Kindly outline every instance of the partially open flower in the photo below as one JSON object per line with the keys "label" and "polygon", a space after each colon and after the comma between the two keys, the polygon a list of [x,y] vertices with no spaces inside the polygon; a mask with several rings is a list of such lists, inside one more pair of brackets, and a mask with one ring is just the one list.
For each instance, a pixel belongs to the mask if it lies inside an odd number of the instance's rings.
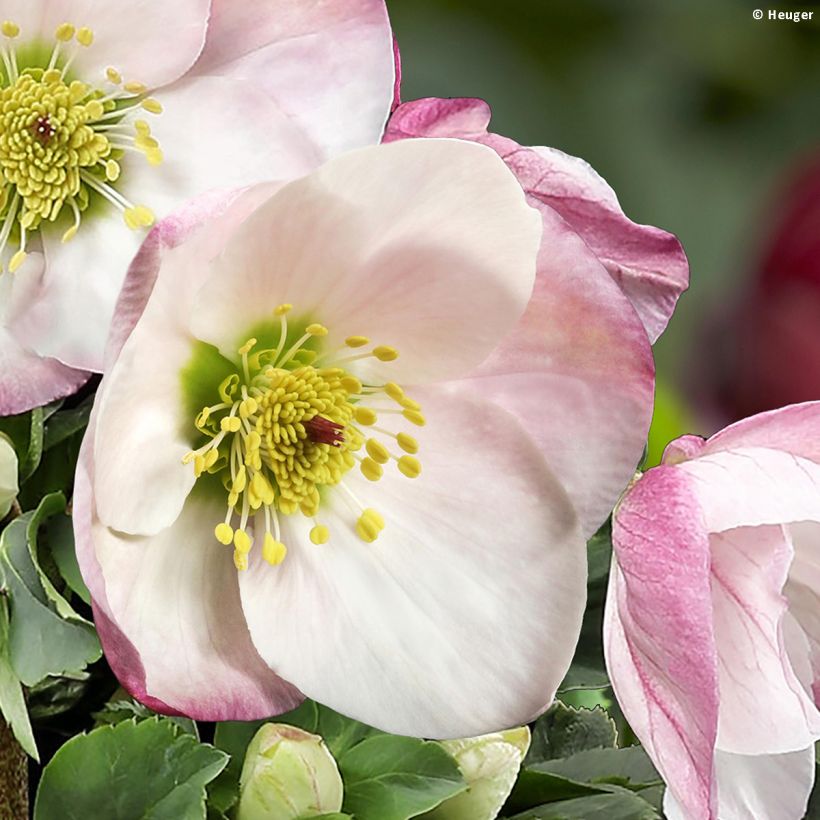
{"label": "partially open flower", "polygon": [[236,820],[295,820],[337,812],[342,808],[343,784],[336,762],[321,737],[289,725],[268,723],[260,727],[247,749],[240,779],[240,797]]}
{"label": "partially open flower", "polygon": [[808,403],[766,413],[730,426],[706,441],[688,435],[668,445],[663,463],[636,481],[616,510],[613,527],[614,561],[607,600],[605,630],[607,663],[615,692],[628,720],[668,784],[665,811],[670,820],[746,820],[750,818],[802,819],[815,775],[814,744],[820,737],[820,454],[820,403]]}
{"label": "partially open flower", "polygon": [[301,175],[338,151],[377,141],[390,106],[393,79],[391,34],[382,0],[304,4],[294,0],[237,3],[230,0],[150,0],[97,4],[74,0],[6,0],[0,25],[0,292],[0,414],[19,412],[73,391],[88,375],[78,371],[101,370],[103,349],[115,303],[127,266],[154,221],[203,191]]}
{"label": "partially open flower", "polygon": [[[652,361],[641,325],[610,321],[603,310],[588,317],[568,281],[606,274],[572,231],[553,229],[548,275],[535,277],[542,222],[503,163],[487,148],[453,140],[418,140],[346,153],[296,183],[252,188],[220,206],[196,205],[154,231],[132,267],[115,319],[108,367],[81,455],[74,514],[79,557],[109,661],[125,685],[144,702],[205,719],[248,719],[285,711],[306,695],[372,725],[398,733],[459,738],[526,722],[548,705],[572,657],[584,604],[585,548],[578,518],[588,513],[587,499],[610,508],[641,454],[651,403]],[[597,386],[605,373],[630,399],[601,424]],[[593,446],[608,434],[624,438],[622,457],[603,459]]]}
{"label": "partially open flower", "polygon": [[18,461],[16,453],[11,444],[5,436],[0,433],[0,519],[4,518],[9,512],[18,492]]}

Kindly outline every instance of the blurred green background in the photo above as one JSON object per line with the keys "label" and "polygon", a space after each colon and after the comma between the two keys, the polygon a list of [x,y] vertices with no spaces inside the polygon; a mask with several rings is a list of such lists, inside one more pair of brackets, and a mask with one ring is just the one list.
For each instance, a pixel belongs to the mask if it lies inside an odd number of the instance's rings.
{"label": "blurred green background", "polygon": [[[691,263],[691,286],[655,352],[665,404],[686,397],[696,352],[709,321],[717,324],[720,345],[720,320],[742,293],[770,222],[777,210],[776,190],[791,170],[820,146],[820,3],[761,5],[761,9],[816,10],[811,22],[754,20],[755,0],[689,0],[682,2],[591,0],[548,2],[541,0],[387,0],[403,59],[403,100],[427,96],[478,96],[490,102],[494,113],[492,129],[525,144],[553,146],[586,159],[614,187],[627,214],[635,221],[658,225],[680,236]],[[690,396],[689,420],[672,422],[689,426],[691,432],[710,432],[714,424]]]}

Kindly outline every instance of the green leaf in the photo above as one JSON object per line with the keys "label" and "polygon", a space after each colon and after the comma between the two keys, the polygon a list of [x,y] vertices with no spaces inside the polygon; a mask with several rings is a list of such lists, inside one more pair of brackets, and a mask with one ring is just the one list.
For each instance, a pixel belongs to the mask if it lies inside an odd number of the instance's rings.
{"label": "green leaf", "polygon": [[[102,710],[93,714],[96,726],[109,725],[115,725],[121,722],[131,719],[139,721],[155,717],[157,714],[144,705],[128,699],[120,699],[108,702]],[[196,723],[189,718],[178,716],[165,718],[178,726],[182,732],[190,734],[199,740],[199,733]]]}
{"label": "green leaf", "polygon": [[562,759],[550,760],[534,765],[532,769],[539,772],[547,772],[560,775],[578,782],[591,783],[608,783],[617,785],[633,790],[640,790],[663,783],[661,777],[643,748],[637,745],[619,749],[603,748],[586,750]]}
{"label": "green leaf", "polygon": [[76,736],[63,745],[44,769],[35,804],[34,820],[85,820],[90,817],[103,817],[107,820],[203,820],[206,816],[206,785],[215,778],[227,763],[227,754],[201,742],[169,720],[152,718],[138,723],[131,720]]}
{"label": "green leaf", "polygon": [[81,670],[101,656],[101,649],[93,626],[77,614],[54,587],[37,562],[36,537],[39,523],[44,517],[64,507],[64,499],[58,496],[44,498],[37,511],[24,514],[10,523],[0,535],[0,567],[3,573],[4,588],[9,598],[10,625],[8,638],[9,656],[13,670],[22,683],[31,687],[50,675],[61,675]]}
{"label": "green leaf", "polygon": [[[227,766],[208,788],[208,805],[220,812],[226,812],[238,802],[240,777],[248,744],[266,720],[245,722],[235,721],[220,722],[216,726],[214,737],[214,745],[229,755],[229,761]],[[276,722],[285,722],[277,718]]]}
{"label": "green leaf", "polygon": [[67,515],[53,517],[46,522],[46,533],[51,555],[61,576],[71,590],[78,595],[81,600],[90,605],[91,597],[83,579],[77,562],[73,529],[71,518]]}
{"label": "green leaf", "polygon": [[28,690],[27,702],[29,715],[35,723],[64,713],[75,707],[87,692],[90,684],[90,675],[85,672],[79,672],[68,675],[56,677],[48,677]]}
{"label": "green leaf", "polygon": [[0,711],[20,745],[28,755],[39,761],[39,757],[31,726],[21,685],[11,666],[8,650],[9,644],[8,638],[9,618],[8,603],[5,596],[0,595]]}
{"label": "green leaf", "polygon": [[604,660],[602,638],[604,605],[612,552],[611,541],[611,525],[608,520],[587,544],[588,571],[587,594],[587,602],[578,643],[571,665],[559,689],[560,692],[575,689],[600,689],[608,686],[609,682]]}
{"label": "green leaf", "polygon": [[535,722],[532,732],[532,742],[524,763],[524,768],[530,768],[534,764],[553,759],[566,757],[588,749],[599,748],[614,748],[617,740],[615,725],[607,712],[600,708],[590,709],[576,709],[557,702]]}
{"label": "green leaf", "polygon": [[438,744],[412,738],[380,734],[368,738],[357,744],[341,755],[338,762],[345,786],[343,809],[360,820],[406,820],[433,808],[443,801],[464,790],[466,785],[455,762]]}
{"label": "green leaf", "polygon": [[509,820],[657,820],[660,816],[652,806],[640,797],[627,791],[619,791],[605,794],[594,795],[563,801],[550,803],[512,816]]}
{"label": "green leaf", "polygon": [[49,418],[45,427],[43,442],[43,451],[45,452],[74,435],[84,430],[88,423],[94,397],[89,396],[75,408],[56,412]]}
{"label": "green leaf", "polygon": [[609,793],[612,788],[604,785],[599,786],[591,784],[581,783],[565,777],[547,772],[526,769],[521,771],[512,792],[505,805],[506,812],[522,811],[538,805],[567,800],[572,798]]}
{"label": "green leaf", "polygon": [[303,820],[354,820],[353,816],[345,813],[327,813],[319,815],[313,815],[307,818],[303,818]]}

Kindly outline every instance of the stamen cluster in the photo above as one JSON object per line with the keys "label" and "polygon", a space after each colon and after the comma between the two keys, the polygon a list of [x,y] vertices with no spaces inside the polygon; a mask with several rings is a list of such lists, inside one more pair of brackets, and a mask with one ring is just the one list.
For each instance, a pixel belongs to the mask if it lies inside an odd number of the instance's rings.
{"label": "stamen cluster", "polygon": [[[398,384],[365,385],[344,366],[368,357],[390,362],[399,355],[393,348],[378,346],[369,351],[340,358],[338,352],[318,354],[303,347],[308,340],[328,335],[325,326],[311,323],[297,342],[286,351],[288,305],[281,305],[274,311],[280,322],[280,338],[276,348],[257,350],[257,339],[249,339],[238,351],[241,364],[218,387],[220,402],[202,409],[195,422],[196,429],[210,440],[184,457],[184,463],[193,463],[197,479],[205,473],[218,474],[228,495],[226,519],[215,527],[215,536],[222,544],[234,546],[234,560],[238,570],[246,569],[254,538],[247,532],[250,519],[256,515],[255,532],[263,531],[262,556],[273,566],[283,561],[288,549],[281,539],[279,515],[301,514],[314,520],[309,539],[315,544],[325,544],[330,538],[329,528],[318,520],[324,489],[335,487],[342,489],[356,516],[350,523],[360,539],[373,543],[386,524],[377,510],[365,507],[344,482],[344,475],[358,463],[364,477],[375,482],[383,476],[383,466],[393,458],[402,474],[413,479],[421,473],[416,440],[406,433],[395,434],[374,426],[380,413],[399,413],[416,426],[426,423],[417,403],[406,397]],[[393,400],[399,407],[376,408],[363,405],[364,399],[381,395]],[[366,427],[396,442],[405,455],[394,455],[382,440],[365,435]],[[368,347],[369,339],[358,336],[346,339],[346,348]],[[332,360],[325,366],[318,366],[321,359]]]}

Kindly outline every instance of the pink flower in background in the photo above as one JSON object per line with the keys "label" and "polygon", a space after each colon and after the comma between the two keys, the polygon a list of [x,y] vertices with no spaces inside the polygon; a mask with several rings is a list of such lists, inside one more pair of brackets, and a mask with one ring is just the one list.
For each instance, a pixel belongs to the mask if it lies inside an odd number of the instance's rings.
{"label": "pink flower in background", "polygon": [[379,141],[392,99],[394,82],[392,36],[383,0],[264,0],[255,3],[230,0],[127,0],[103,4],[83,0],[7,0],[3,3],[0,143],[0,281],[0,414],[18,413],[75,391],[101,363],[114,305],[128,265],[151,224],[192,197],[208,190],[299,176],[340,152]]}
{"label": "pink flower in background", "polygon": [[637,480],[615,511],[613,530],[614,559],[605,617],[605,648],[610,677],[623,712],[668,784],[665,811],[670,820],[747,820],[751,818],[802,819],[814,779],[814,743],[820,736],[820,545],[820,403],[806,403],[759,415],[730,426],[706,441],[688,435],[668,445],[663,464]]}
{"label": "pink flower in background", "polygon": [[[549,704],[571,660],[584,606],[585,534],[599,526],[639,460],[649,421],[653,383],[651,352],[642,325],[587,245],[563,222],[529,209],[520,186],[494,152],[456,140],[415,140],[352,151],[297,182],[251,188],[227,203],[199,202],[156,227],[132,266],[117,309],[102,382],[81,457],[74,502],[77,552],[108,661],[128,690],[153,707],[209,720],[248,719],[286,711],[305,695],[380,728],[414,735],[464,737],[527,721]],[[538,252],[544,230],[551,253]]]}
{"label": "pink flower in background", "polygon": [[689,286],[688,261],[676,236],[654,227],[635,224],[625,216],[612,189],[584,160],[565,154],[554,148],[520,146],[512,140],[488,131],[491,114],[489,106],[481,99],[449,99],[427,98],[401,104],[392,114],[385,135],[385,141],[417,137],[451,137],[480,142],[494,149],[517,176],[531,203],[541,211],[559,215],[585,242],[625,293],[643,322],[653,344],[666,327],[681,293]]}
{"label": "pink flower in background", "polygon": [[[768,206],[765,214],[764,245],[750,263],[748,282],[744,283],[738,305],[727,320],[725,304],[715,319],[713,332],[706,337],[711,351],[705,360],[708,371],[700,364],[701,386],[705,380],[711,388],[711,401],[717,413],[731,420],[797,402],[820,399],[820,156],[815,155],[802,163],[791,176],[789,183]],[[715,349],[721,351],[718,357],[710,353]],[[719,335],[720,345],[713,344]]]}

